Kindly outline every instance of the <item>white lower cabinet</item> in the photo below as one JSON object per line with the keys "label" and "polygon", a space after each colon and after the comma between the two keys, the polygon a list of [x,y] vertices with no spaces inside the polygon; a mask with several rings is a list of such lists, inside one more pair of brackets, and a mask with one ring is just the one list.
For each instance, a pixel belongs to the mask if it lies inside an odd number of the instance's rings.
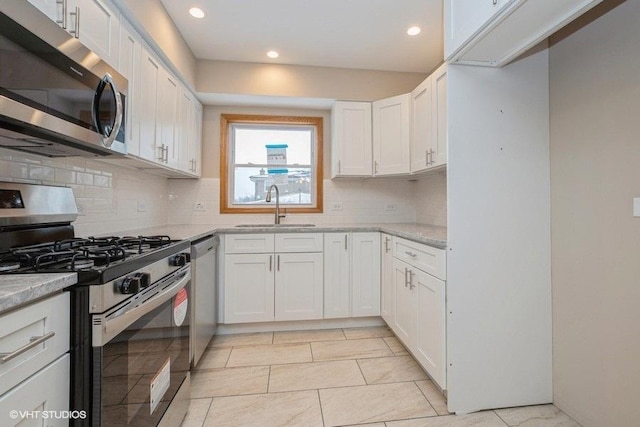
{"label": "white lower cabinet", "polygon": [[415,292],[408,286],[408,278],[410,267],[407,263],[394,258],[393,263],[393,279],[395,294],[395,304],[394,308],[395,314],[394,321],[390,326],[399,339],[411,350],[414,346],[415,341],[416,317],[416,310],[417,302],[415,296]]}
{"label": "white lower cabinet", "polygon": [[393,300],[393,307],[386,311],[393,310],[393,316],[382,317],[440,388],[446,389],[446,329],[445,312],[446,308],[445,289],[445,251],[395,237],[393,237],[392,277],[393,287],[385,293],[383,288],[383,309],[387,300]]}
{"label": "white lower cabinet", "polygon": [[274,320],[274,291],[275,277],[273,271],[273,254],[226,254],[224,263],[225,279],[224,283],[225,295],[225,323],[239,323],[269,321]]}
{"label": "white lower cabinet", "polygon": [[387,324],[391,324],[394,322],[395,310],[395,298],[393,260],[392,243],[392,238],[389,234],[380,233],[381,243],[381,300],[380,309],[382,318]]}
{"label": "white lower cabinet", "polygon": [[338,318],[376,316],[380,315],[380,238],[378,232],[347,232],[345,233],[325,233],[324,258],[325,256],[324,318]]}
{"label": "white lower cabinet", "polygon": [[[29,425],[68,426],[68,419],[42,418],[31,411],[69,411],[70,369],[69,360],[70,302],[68,293],[61,293],[0,316],[0,353],[3,357],[0,367],[0,426]],[[19,415],[15,419],[10,417],[10,411],[23,411],[31,414],[23,416]]]}
{"label": "white lower cabinet", "polygon": [[323,269],[322,234],[318,233],[281,234],[253,234],[225,235],[224,286],[224,323],[243,323],[273,321],[321,319],[323,315]]}
{"label": "white lower cabinet", "polygon": [[275,282],[275,320],[296,320],[319,319],[323,318],[323,253],[285,253],[275,255],[276,259]]}
{"label": "white lower cabinet", "polygon": [[414,354],[418,361],[429,373],[435,382],[442,388],[446,389],[445,342],[445,282],[419,270],[415,271],[411,282],[417,287],[413,290],[417,292],[416,299],[417,303],[416,312],[415,350]]}

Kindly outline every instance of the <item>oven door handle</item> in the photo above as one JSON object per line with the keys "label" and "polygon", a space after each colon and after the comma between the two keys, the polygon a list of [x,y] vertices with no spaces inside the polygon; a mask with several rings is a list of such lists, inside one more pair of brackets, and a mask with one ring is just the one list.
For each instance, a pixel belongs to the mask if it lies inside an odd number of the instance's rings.
{"label": "oven door handle", "polygon": [[190,272],[190,268],[180,274],[183,277],[174,284],[167,288],[157,295],[140,305],[114,318],[106,320],[103,326],[103,331],[100,346],[104,345],[123,331],[129,326],[137,320],[173,298],[181,289],[185,287],[191,278]]}

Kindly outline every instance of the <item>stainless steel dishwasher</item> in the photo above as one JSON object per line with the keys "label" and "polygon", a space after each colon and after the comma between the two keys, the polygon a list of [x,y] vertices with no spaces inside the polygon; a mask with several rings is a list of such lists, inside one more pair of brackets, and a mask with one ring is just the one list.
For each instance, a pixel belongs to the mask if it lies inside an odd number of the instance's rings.
{"label": "stainless steel dishwasher", "polygon": [[193,304],[191,313],[192,363],[196,366],[207,346],[213,337],[217,327],[217,283],[216,266],[217,258],[216,254],[219,243],[219,236],[207,236],[192,243],[191,251],[192,281],[192,296]]}

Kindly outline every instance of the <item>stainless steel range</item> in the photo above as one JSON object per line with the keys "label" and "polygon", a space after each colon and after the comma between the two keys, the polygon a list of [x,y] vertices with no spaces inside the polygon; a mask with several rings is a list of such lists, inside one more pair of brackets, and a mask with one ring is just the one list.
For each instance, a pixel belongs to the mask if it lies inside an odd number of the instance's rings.
{"label": "stainless steel range", "polygon": [[68,289],[71,293],[71,353],[72,369],[70,410],[86,410],[91,415],[85,420],[75,420],[76,425],[108,426],[179,425],[188,407],[189,367],[189,333],[191,278],[189,241],[175,241],[166,236],[106,237],[76,238],[71,223],[78,216],[74,198],[70,188],[9,183],[0,183],[0,274],[77,272],[78,284]]}

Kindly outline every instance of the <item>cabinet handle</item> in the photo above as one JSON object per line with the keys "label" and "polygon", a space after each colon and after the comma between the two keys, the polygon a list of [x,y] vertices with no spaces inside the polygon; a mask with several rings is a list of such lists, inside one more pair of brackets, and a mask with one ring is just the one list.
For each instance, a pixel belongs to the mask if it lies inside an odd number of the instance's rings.
{"label": "cabinet handle", "polygon": [[38,337],[31,337],[30,342],[18,349],[10,353],[0,353],[3,357],[0,359],[0,363],[6,363],[22,354],[31,349],[46,341],[54,336],[55,332],[52,331],[45,335]]}
{"label": "cabinet handle", "polygon": [[409,273],[409,289],[411,290],[416,286],[413,283],[413,278],[414,272],[413,274],[412,270],[409,270],[408,275]]}
{"label": "cabinet handle", "polygon": [[67,28],[67,0],[56,0],[56,5],[61,5],[62,11],[62,19],[60,20],[56,20],[56,24],[57,22],[62,28],[66,30]]}
{"label": "cabinet handle", "polygon": [[160,154],[158,158],[159,161],[164,161],[164,144],[161,144],[160,148],[159,146],[158,148],[160,152]]}
{"label": "cabinet handle", "polygon": [[389,241],[390,241],[389,237],[385,237],[385,253],[388,253],[390,249],[389,248]]}
{"label": "cabinet handle", "polygon": [[280,255],[277,255],[277,271],[280,271]]}
{"label": "cabinet handle", "polygon": [[340,175],[341,171],[341,162],[342,161],[338,160],[338,172]]}
{"label": "cabinet handle", "polygon": [[377,174],[378,172],[378,162],[376,161],[374,161],[374,174]]}
{"label": "cabinet handle", "polygon": [[75,23],[74,30],[70,30],[69,33],[73,34],[76,39],[78,39],[80,35],[80,9],[79,7],[75,7],[75,12],[72,12],[68,15],[74,15],[75,17]]}
{"label": "cabinet handle", "polygon": [[415,253],[413,253],[409,251],[405,251],[406,254],[413,258],[414,258],[418,255]]}
{"label": "cabinet handle", "polygon": [[167,163],[168,163],[169,146],[167,144],[164,149],[164,162]]}
{"label": "cabinet handle", "polygon": [[425,166],[428,166],[429,164],[429,151],[427,150],[425,150]]}
{"label": "cabinet handle", "polygon": [[344,242],[345,250],[347,250],[348,249],[347,244],[347,239],[348,237],[346,233],[344,237]]}
{"label": "cabinet handle", "polygon": [[269,260],[269,269],[270,273],[272,271],[272,267],[273,255],[270,255]]}
{"label": "cabinet handle", "polygon": [[408,285],[408,279],[409,269],[405,267],[405,281],[404,286],[407,287]]}
{"label": "cabinet handle", "polygon": [[435,162],[433,158],[433,154],[435,153],[433,149],[431,149],[429,150],[430,160],[430,164],[434,164]]}

